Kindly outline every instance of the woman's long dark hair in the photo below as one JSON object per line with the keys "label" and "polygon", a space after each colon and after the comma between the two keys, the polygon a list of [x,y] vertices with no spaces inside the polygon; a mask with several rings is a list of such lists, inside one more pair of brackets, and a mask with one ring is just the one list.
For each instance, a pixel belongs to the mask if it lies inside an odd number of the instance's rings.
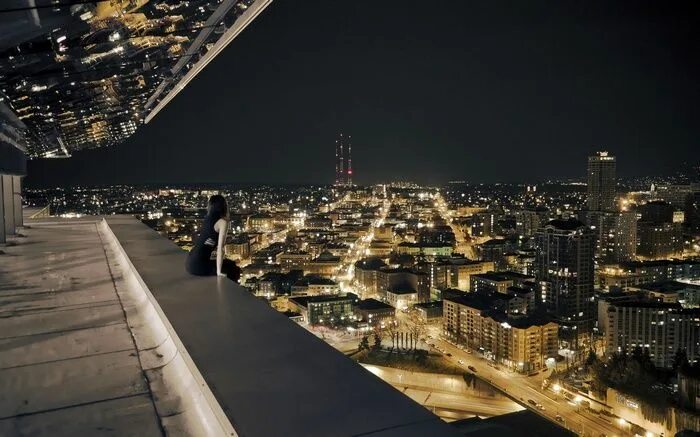
{"label": "woman's long dark hair", "polygon": [[226,217],[227,213],[227,204],[225,198],[219,194],[210,196],[208,203],[208,213],[212,218],[214,222],[215,222],[222,218]]}

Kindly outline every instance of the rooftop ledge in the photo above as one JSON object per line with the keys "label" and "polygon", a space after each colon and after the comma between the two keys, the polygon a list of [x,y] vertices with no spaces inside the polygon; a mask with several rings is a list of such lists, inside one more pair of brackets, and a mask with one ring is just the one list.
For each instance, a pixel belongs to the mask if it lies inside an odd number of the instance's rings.
{"label": "rooftop ledge", "polygon": [[[0,258],[0,324],[21,330],[9,336],[0,335],[0,351],[7,351],[7,359],[0,358],[0,433],[25,434],[66,434],[80,432],[147,435],[154,431],[172,435],[306,436],[455,436],[461,433],[284,316],[236,284],[224,278],[189,276],[184,270],[185,252],[131,216],[27,222],[26,238],[7,248]],[[76,252],[47,252],[41,244],[32,247],[34,235],[59,241],[78,225],[92,225],[109,266],[93,283],[73,284],[71,289],[78,293],[101,281],[113,284],[130,334],[146,388],[139,388],[139,381],[119,380],[130,388],[125,396],[149,396],[156,426],[148,422],[148,406],[139,405],[146,415],[144,420],[123,419],[110,429],[99,422],[114,412],[88,410],[95,404],[114,401],[96,396],[90,386],[79,386],[81,397],[69,400],[53,391],[57,382],[36,377],[43,367],[57,361],[45,358],[29,364],[19,357],[36,353],[37,336],[49,334],[28,331],[22,318],[37,316],[24,313],[26,301],[18,312],[7,312],[14,296],[31,294],[20,290],[27,285],[20,281],[14,290],[12,283],[22,277],[15,256],[34,256],[36,262],[52,263],[57,259],[77,266]],[[93,346],[78,359],[86,357],[105,369],[96,375],[110,382],[110,354],[92,354]],[[54,342],[64,335],[60,331],[41,341]],[[113,341],[106,332],[96,343]],[[51,317],[40,311],[41,322],[47,323]],[[64,347],[57,355],[71,355]],[[16,339],[31,338],[34,345]],[[41,407],[30,408],[36,398]],[[59,361],[73,364],[70,357]],[[84,418],[92,413],[93,422]],[[62,397],[52,404],[52,397]]]}

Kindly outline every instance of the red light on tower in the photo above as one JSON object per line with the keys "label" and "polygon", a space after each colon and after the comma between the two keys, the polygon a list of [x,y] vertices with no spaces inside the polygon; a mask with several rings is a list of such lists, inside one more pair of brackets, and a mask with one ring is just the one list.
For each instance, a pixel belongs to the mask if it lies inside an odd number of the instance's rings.
{"label": "red light on tower", "polygon": [[347,160],[348,167],[347,174],[347,185],[352,185],[352,161],[351,154],[352,148],[351,141],[351,137],[352,136],[348,135]]}

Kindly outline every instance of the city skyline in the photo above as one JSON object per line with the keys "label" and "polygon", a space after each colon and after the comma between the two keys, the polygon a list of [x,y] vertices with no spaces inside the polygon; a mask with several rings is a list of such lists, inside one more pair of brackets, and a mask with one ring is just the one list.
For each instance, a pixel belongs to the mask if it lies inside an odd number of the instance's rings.
{"label": "city skyline", "polygon": [[[350,132],[357,144],[354,160],[357,183],[368,184],[410,176],[419,183],[437,184],[463,179],[481,182],[537,180],[581,176],[579,161],[598,149],[626,157],[617,170],[621,177],[670,173],[677,166],[692,159],[697,142],[697,101],[700,91],[694,78],[700,74],[691,54],[697,51],[697,29],[691,25],[696,10],[682,10],[671,5],[615,7],[595,4],[573,9],[536,3],[527,11],[495,5],[455,5],[428,13],[391,4],[374,5],[370,15],[358,5],[329,5],[319,1],[293,5],[281,2],[260,15],[255,26],[247,30],[143,129],[117,147],[75,153],[70,161],[31,161],[28,184],[48,185],[80,179],[87,183],[202,182],[332,183],[332,155],[327,152],[338,132]],[[322,170],[299,172],[311,162],[318,163]],[[418,39],[412,30],[421,24],[425,35]],[[252,73],[230,75],[244,66]],[[673,61],[673,67],[648,59]],[[192,126],[183,131],[171,126]],[[647,38],[651,28],[656,38]],[[258,151],[268,151],[261,160]]]}
{"label": "city skyline", "polygon": [[289,436],[579,436],[660,437],[700,435],[700,105],[700,5],[593,2],[353,2],[258,0],[9,0],[0,10],[0,407],[0,435]]}

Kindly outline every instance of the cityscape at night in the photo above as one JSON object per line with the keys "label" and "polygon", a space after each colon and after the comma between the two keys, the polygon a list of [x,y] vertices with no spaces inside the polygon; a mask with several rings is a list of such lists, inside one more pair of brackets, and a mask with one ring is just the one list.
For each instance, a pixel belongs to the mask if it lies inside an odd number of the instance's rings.
{"label": "cityscape at night", "polygon": [[0,7],[0,436],[73,435],[266,436],[700,436],[700,224],[699,83],[697,7],[608,4],[453,4],[427,18],[427,5],[251,0],[9,0]]}

